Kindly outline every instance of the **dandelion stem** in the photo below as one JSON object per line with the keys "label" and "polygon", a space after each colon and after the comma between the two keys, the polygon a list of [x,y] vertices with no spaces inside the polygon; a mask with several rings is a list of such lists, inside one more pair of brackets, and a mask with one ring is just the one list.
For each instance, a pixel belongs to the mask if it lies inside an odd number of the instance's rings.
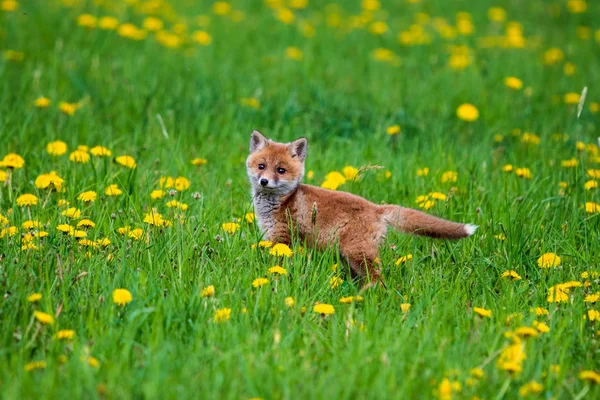
{"label": "dandelion stem", "polygon": [[511,379],[507,379],[500,390],[500,391],[496,397],[497,400],[504,398],[505,395],[510,385]]}

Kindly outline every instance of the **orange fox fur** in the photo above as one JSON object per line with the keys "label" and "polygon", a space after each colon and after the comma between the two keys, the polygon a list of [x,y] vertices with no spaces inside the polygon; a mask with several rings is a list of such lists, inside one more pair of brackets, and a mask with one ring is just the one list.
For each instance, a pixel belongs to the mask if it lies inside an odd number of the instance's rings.
{"label": "orange fox fur", "polygon": [[472,235],[477,227],[473,225],[452,222],[429,215],[420,211],[395,205],[378,205],[352,194],[301,184],[308,147],[307,139],[301,138],[289,143],[273,142],[257,131],[252,131],[250,143],[250,154],[246,162],[247,172],[251,184],[255,212],[259,225],[267,239],[275,243],[290,244],[293,230],[308,244],[322,249],[338,244],[341,254],[348,262],[352,270],[363,278],[370,274],[372,282],[376,282],[380,272],[374,268],[374,262],[378,255],[378,248],[387,231],[388,224],[398,231],[437,238],[458,239]]}

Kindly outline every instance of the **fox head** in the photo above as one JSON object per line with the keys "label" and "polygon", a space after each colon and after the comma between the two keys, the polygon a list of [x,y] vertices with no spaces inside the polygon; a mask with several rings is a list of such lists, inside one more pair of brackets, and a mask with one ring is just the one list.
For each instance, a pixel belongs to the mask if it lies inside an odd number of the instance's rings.
{"label": "fox head", "polygon": [[256,130],[252,132],[250,140],[250,153],[246,161],[247,173],[254,193],[271,193],[281,195],[289,194],[295,190],[302,180],[304,173],[304,163],[307,153],[308,147],[307,138],[300,138],[290,143],[282,143],[274,142],[268,139]]}

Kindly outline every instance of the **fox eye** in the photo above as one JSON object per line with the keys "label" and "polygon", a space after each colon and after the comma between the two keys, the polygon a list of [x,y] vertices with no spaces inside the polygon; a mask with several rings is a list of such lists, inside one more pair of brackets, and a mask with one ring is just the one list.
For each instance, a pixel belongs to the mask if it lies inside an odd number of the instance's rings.
{"label": "fox eye", "polygon": [[277,168],[277,172],[280,174],[283,174],[287,171],[283,168]]}
{"label": "fox eye", "polygon": [[264,170],[265,168],[265,164],[258,164],[258,169],[260,170]]}

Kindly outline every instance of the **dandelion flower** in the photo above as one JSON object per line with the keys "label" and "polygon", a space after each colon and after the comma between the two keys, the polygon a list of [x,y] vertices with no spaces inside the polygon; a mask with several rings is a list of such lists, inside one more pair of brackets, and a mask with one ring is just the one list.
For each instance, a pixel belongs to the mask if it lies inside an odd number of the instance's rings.
{"label": "dandelion flower", "polygon": [[78,196],[78,200],[80,200],[86,203],[94,202],[96,199],[97,195],[95,191],[87,191],[82,193]]}
{"label": "dandelion flower", "polygon": [[212,43],[212,39],[211,35],[207,32],[203,30],[198,30],[193,32],[192,36],[192,40],[197,43],[203,46],[207,46],[211,44]]}
{"label": "dandelion flower", "polygon": [[416,176],[427,176],[429,173],[429,168],[425,167],[425,168],[418,169],[416,174],[418,175]]}
{"label": "dandelion flower", "polygon": [[389,126],[386,131],[388,135],[394,136],[395,135],[399,134],[401,131],[401,127],[398,125],[391,125],[393,126]]}
{"label": "dandelion flower", "polygon": [[236,231],[240,229],[240,225],[238,223],[232,222],[230,223],[223,223],[222,225],[222,229],[226,232],[232,234],[236,232]]}
{"label": "dandelion flower", "polygon": [[79,106],[77,103],[72,103],[64,102],[64,101],[59,103],[59,107],[60,111],[67,115],[72,116],[74,115]]}
{"label": "dandelion flower", "polygon": [[209,161],[203,158],[195,158],[191,161],[192,165],[197,166],[206,165],[208,162]]}
{"label": "dandelion flower", "polygon": [[75,331],[73,330],[59,330],[56,335],[56,337],[58,340],[62,340],[73,339],[75,335]]}
{"label": "dandelion flower", "polygon": [[295,47],[287,47],[285,50],[285,54],[286,58],[294,60],[299,61],[303,59],[303,53],[299,48]]}
{"label": "dandelion flower", "polygon": [[92,356],[89,356],[87,360],[88,364],[89,365],[94,368],[96,368],[100,366],[100,363],[98,359]]}
{"label": "dandelion flower", "polygon": [[293,307],[295,303],[294,299],[293,298],[288,296],[289,297],[286,297],[284,301],[286,306],[289,307]]}
{"label": "dandelion flower", "polygon": [[40,189],[61,190],[64,180],[54,171],[52,171],[48,174],[41,174],[36,178],[35,183],[36,188]]}
{"label": "dandelion flower", "polygon": [[259,99],[252,97],[250,98],[244,98],[240,99],[240,103],[244,106],[255,109],[260,109],[261,107],[261,103],[260,103]]}
{"label": "dandelion flower", "polygon": [[95,16],[88,14],[80,14],[77,19],[78,25],[87,28],[95,28],[97,24],[97,19]]}
{"label": "dandelion flower", "polygon": [[584,187],[586,190],[592,190],[598,188],[599,184],[598,185],[598,181],[594,180],[587,180],[589,181],[585,182]]}
{"label": "dandelion flower", "polygon": [[479,111],[475,106],[471,104],[466,103],[461,105],[457,108],[456,113],[457,117],[462,120],[467,122],[471,122],[476,121],[479,117]]}
{"label": "dandelion flower", "polygon": [[537,263],[540,268],[545,268],[556,267],[560,265],[561,261],[560,257],[553,253],[546,253],[544,254],[538,258]]}
{"label": "dandelion flower", "polygon": [[523,82],[518,78],[513,76],[509,76],[504,79],[504,82],[507,87],[514,90],[520,90],[523,86]]}
{"label": "dandelion flower", "polygon": [[166,194],[167,193],[163,190],[153,190],[150,195],[151,199],[158,199],[163,198]]}
{"label": "dandelion flower", "polygon": [[527,397],[531,395],[540,394],[543,390],[543,385],[535,381],[531,381],[521,386],[519,390],[519,395],[522,397]]}
{"label": "dandelion flower", "polygon": [[77,163],[81,163],[83,164],[89,162],[90,158],[90,156],[88,152],[84,150],[78,149],[74,151],[69,155],[70,162],[71,161]]}
{"label": "dandelion flower", "polygon": [[313,309],[314,312],[323,315],[329,315],[334,314],[335,310],[333,306],[330,304],[326,304],[322,303],[314,306]]}
{"label": "dandelion flower", "polygon": [[336,288],[343,283],[343,279],[340,278],[336,276],[332,277],[331,277],[329,281],[330,287],[331,289],[335,289]]}
{"label": "dandelion flower", "polygon": [[593,202],[587,202],[586,201],[585,206],[586,213],[593,214],[600,213],[600,204]]}
{"label": "dandelion flower", "polygon": [[288,275],[288,273],[286,269],[278,265],[277,265],[268,269],[268,272],[272,274],[283,275]]}
{"label": "dandelion flower", "polygon": [[535,329],[536,329],[541,333],[546,333],[550,331],[550,329],[548,325],[547,324],[543,322],[533,321],[533,325]]}
{"label": "dandelion flower", "polygon": [[527,168],[517,168],[514,172],[518,175],[516,176],[527,179],[531,179],[532,177],[532,175],[529,169]]}
{"label": "dandelion flower", "polygon": [[183,177],[179,177],[174,180],[174,185],[175,189],[179,191],[183,191],[187,190],[190,186],[190,182],[187,178]]}
{"label": "dandelion flower", "polygon": [[115,30],[119,24],[119,22],[116,18],[108,16],[103,16],[105,17],[101,17],[98,21],[98,26],[100,29],[107,30]]}
{"label": "dandelion flower", "polygon": [[396,267],[397,266],[401,264],[405,263],[408,261],[412,260],[413,256],[412,254],[407,254],[409,255],[401,256],[395,263]]}
{"label": "dandelion flower", "polygon": [[68,217],[68,218],[77,219],[81,216],[81,211],[78,209],[74,207],[70,207],[61,213],[62,215]]}
{"label": "dandelion flower", "polygon": [[54,141],[47,144],[46,149],[47,153],[54,156],[60,156],[66,153],[68,148],[66,143],[62,141],[58,140]]}
{"label": "dandelion flower", "polygon": [[215,313],[213,317],[213,321],[216,323],[221,323],[229,320],[231,315],[231,308],[223,308],[215,311]]}
{"label": "dandelion flower", "polygon": [[254,280],[253,279],[252,285],[254,288],[258,288],[269,283],[268,279],[264,278],[258,278]]}
{"label": "dandelion flower", "polygon": [[136,163],[135,159],[131,156],[127,155],[123,155],[115,158],[115,162],[121,165],[131,169],[135,169],[136,167]]}
{"label": "dandelion flower", "polygon": [[403,303],[399,305],[402,312],[406,313],[410,310],[411,306],[411,304],[409,303]]}
{"label": "dandelion flower", "polygon": [[291,257],[292,255],[292,251],[287,245],[282,243],[278,243],[271,247],[270,254],[276,256],[280,256]]}
{"label": "dandelion flower", "polygon": [[40,293],[33,293],[27,297],[27,301],[33,303],[37,302],[42,298],[42,294]]}
{"label": "dandelion flower", "polygon": [[3,167],[11,169],[18,169],[22,168],[25,164],[25,162],[23,158],[19,155],[15,153],[11,153],[7,155],[6,155],[2,161],[0,163],[0,167]]}
{"label": "dandelion flower", "polygon": [[475,307],[474,306],[473,311],[482,317],[485,317],[490,318],[492,314],[492,311],[484,308]]}
{"label": "dandelion flower", "polygon": [[201,291],[201,297],[213,297],[215,294],[215,289],[213,285],[209,285]]}
{"label": "dandelion flower", "polygon": [[596,320],[600,321],[600,312],[596,310],[588,310],[587,313],[587,317],[589,320],[590,321],[596,321]]}
{"label": "dandelion flower", "polygon": [[447,171],[443,173],[441,179],[442,183],[451,182],[456,182],[457,180],[457,172],[455,171]]}
{"label": "dandelion flower", "polygon": [[44,369],[48,366],[47,365],[46,361],[42,361],[37,361],[29,362],[29,363],[25,365],[24,369],[27,373],[28,372],[38,369]]}
{"label": "dandelion flower", "polygon": [[516,271],[512,270],[507,270],[509,271],[504,271],[501,275],[502,278],[507,278],[514,281],[523,279],[521,277]]}
{"label": "dandelion flower", "polygon": [[22,194],[24,195],[20,195],[16,200],[16,204],[20,207],[23,207],[37,205],[38,203],[38,199],[35,195],[31,194]]}
{"label": "dandelion flower", "polygon": [[123,193],[116,184],[110,184],[105,190],[105,195],[112,197],[121,195]]}
{"label": "dandelion flower", "polygon": [[39,311],[35,311],[34,314],[35,317],[40,323],[45,324],[50,324],[50,325],[54,323],[54,319],[51,315],[44,312]]}
{"label": "dandelion flower", "polygon": [[104,156],[109,157],[113,154],[110,150],[105,147],[101,146],[95,146],[90,149],[90,153],[94,156],[97,157],[102,157]]}
{"label": "dandelion flower", "polygon": [[592,370],[584,370],[579,373],[578,377],[579,379],[589,381],[595,384],[600,384],[600,374]]}
{"label": "dandelion flower", "polygon": [[115,289],[112,293],[113,302],[117,305],[120,306],[124,306],[132,301],[132,296],[129,290],[125,289]]}

